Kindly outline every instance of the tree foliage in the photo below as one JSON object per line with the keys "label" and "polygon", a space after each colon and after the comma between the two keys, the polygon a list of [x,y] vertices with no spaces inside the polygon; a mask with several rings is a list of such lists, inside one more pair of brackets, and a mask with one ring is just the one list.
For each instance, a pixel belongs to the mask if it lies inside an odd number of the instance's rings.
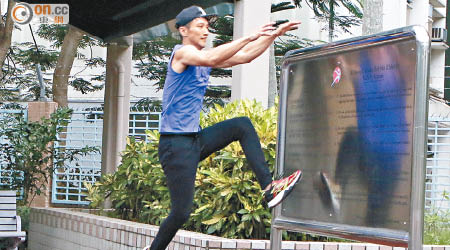
{"label": "tree foliage", "polygon": [[[12,45],[8,52],[2,69],[3,75],[0,79],[0,86],[7,86],[15,91],[0,91],[0,97],[2,100],[19,101],[32,101],[39,99],[40,87],[36,72],[36,65],[40,63],[46,88],[47,97],[51,97],[52,89],[48,86],[52,86],[54,80],[49,72],[53,72],[57,68],[63,66],[58,66],[58,58],[61,52],[60,49],[68,30],[68,25],[40,25],[38,29],[35,31],[38,36],[50,42],[52,46],[48,47],[34,44],[30,42],[16,43]],[[85,76],[78,75],[87,69],[100,68],[105,68],[106,62],[102,58],[94,57],[92,51],[94,46],[106,46],[105,44],[86,35],[84,35],[78,45],[78,49],[88,49],[86,54],[78,52],[75,57],[84,61],[85,67],[80,71],[71,76],[68,82],[74,89],[83,93],[83,94],[103,89],[105,76],[105,71],[97,75]],[[15,29],[25,29],[26,26],[20,26]],[[34,32],[31,28],[29,32]]]}
{"label": "tree foliage", "polygon": [[143,78],[156,83],[154,84],[157,88],[159,90],[163,89],[164,83],[166,78],[167,70],[167,62],[168,62],[174,46],[180,43],[180,40],[175,38],[170,35],[158,37],[153,39],[133,46],[133,60],[137,60],[136,67],[139,73],[136,77]]}
{"label": "tree foliage", "polygon": [[[5,96],[3,100],[38,100],[40,92],[39,82],[36,73],[36,64],[39,63],[43,72],[55,68],[58,56],[58,52],[52,49],[45,48],[44,46],[38,46],[39,54],[37,54],[35,44],[28,42],[12,45],[4,65],[4,74],[1,85],[11,86],[19,90],[14,96],[9,91],[9,94]],[[48,87],[51,83],[51,78],[44,74],[43,79]],[[46,87],[46,94],[51,93],[50,89]]]}
{"label": "tree foliage", "polygon": [[294,9],[295,7],[292,3],[288,1],[289,2],[281,2],[276,4],[272,4],[271,7],[271,13],[272,13],[276,12],[290,9]]}
{"label": "tree foliage", "polygon": [[[54,70],[52,88],[53,100],[61,106],[67,106],[68,96],[68,85],[72,86],[75,90],[79,91],[83,94],[85,94],[103,89],[105,78],[105,71],[98,75],[92,75],[89,77],[81,77],[77,75],[89,68],[91,69],[99,66],[105,69],[106,64],[102,58],[93,57],[93,47],[101,47],[107,45],[92,38],[75,28],[67,25],[40,25],[37,32],[40,37],[52,42],[52,47],[60,49],[57,66]],[[75,57],[84,61],[85,67],[80,71],[71,76],[70,74]],[[90,55],[87,56],[79,52],[82,49],[89,48]]]}
{"label": "tree foliage", "polygon": [[[37,31],[38,36],[52,42],[52,48],[60,48],[68,31],[68,25],[52,24],[42,24]],[[104,47],[107,45],[102,42],[87,35],[84,35],[79,44],[78,48],[82,49],[90,47],[96,47],[94,46]]]}

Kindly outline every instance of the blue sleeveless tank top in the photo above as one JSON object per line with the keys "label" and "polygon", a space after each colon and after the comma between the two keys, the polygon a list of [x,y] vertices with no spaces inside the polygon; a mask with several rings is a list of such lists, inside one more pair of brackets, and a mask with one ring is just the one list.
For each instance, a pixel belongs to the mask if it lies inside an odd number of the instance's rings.
{"label": "blue sleeveless tank top", "polygon": [[195,133],[200,130],[199,121],[204,96],[209,79],[211,68],[209,67],[197,66],[189,66],[181,73],[176,72],[171,68],[172,59],[176,51],[184,45],[176,45],[174,48],[167,67],[167,74],[163,91],[162,111],[159,131],[162,134],[176,134]]}

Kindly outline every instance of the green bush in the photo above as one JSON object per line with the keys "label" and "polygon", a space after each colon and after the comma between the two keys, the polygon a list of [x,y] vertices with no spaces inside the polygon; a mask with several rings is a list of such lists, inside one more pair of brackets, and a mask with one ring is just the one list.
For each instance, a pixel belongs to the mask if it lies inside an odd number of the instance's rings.
{"label": "green bush", "polygon": [[[248,165],[239,143],[235,142],[220,151],[214,153],[199,164],[196,180],[196,188],[193,212],[191,218],[185,225],[185,229],[230,238],[239,238],[268,239],[270,235],[271,212],[262,205],[262,198],[261,189]],[[88,190],[88,198],[91,202],[92,207],[98,208],[106,197],[110,198],[115,209],[112,216],[124,219],[159,225],[168,214],[170,206],[169,194],[162,169],[158,160],[157,151],[159,135],[156,131],[147,131],[148,143],[129,138],[126,148],[122,156],[122,162],[116,173],[102,176],[101,180],[92,185],[86,183]],[[265,109],[255,101],[241,101],[230,103],[223,107],[217,105],[206,114],[201,114],[201,126],[206,127],[224,120],[236,117],[245,116],[250,118],[260,138],[261,145],[269,166],[272,172],[275,161],[275,154],[277,130],[277,106]],[[327,238],[301,234],[284,232],[284,238],[291,240],[321,240],[326,241]]]}
{"label": "green bush", "polygon": [[424,244],[439,245],[446,245],[450,244],[450,214],[442,212],[441,213],[437,212],[429,212],[425,214],[425,221],[424,240]]}
{"label": "green bush", "polygon": [[[424,244],[443,245],[450,244],[450,212],[448,211],[437,208],[433,208],[425,212],[424,221]],[[445,192],[443,194],[443,201],[449,201],[450,199],[449,193]]]}
{"label": "green bush", "polygon": [[26,205],[30,204],[35,196],[41,194],[47,188],[47,184],[51,175],[56,168],[64,168],[69,163],[77,159],[93,152],[98,151],[98,147],[91,147],[87,146],[79,149],[67,149],[61,150],[52,146],[58,140],[58,135],[64,131],[70,120],[73,110],[66,108],[60,108],[51,114],[50,118],[43,118],[38,122],[27,121],[23,115],[11,115],[6,117],[0,121],[0,137],[4,138],[4,142],[0,144],[0,162],[2,162],[2,181],[0,189],[17,190],[23,191],[23,199],[18,201],[18,205]]}
{"label": "green bush", "polygon": [[[267,238],[270,228],[271,213],[262,203],[261,187],[257,184],[255,176],[249,167],[239,143],[234,142],[222,150],[211,155],[200,164],[197,176],[197,190],[195,196],[195,209],[189,225],[199,231],[216,234],[229,238]],[[274,166],[277,130],[277,112],[276,107],[265,109],[255,101],[242,101],[231,103],[223,107],[217,105],[206,114],[201,116],[201,126],[206,127],[231,118],[245,116],[250,118],[260,138],[262,148],[271,170]]]}
{"label": "green bush", "polygon": [[[186,229],[200,231],[232,238],[247,238],[252,237],[267,238],[271,215],[268,209],[264,208],[261,203],[262,195],[254,175],[249,169],[240,145],[236,142],[205,159],[199,166],[196,184],[194,211],[190,220],[186,225]],[[157,156],[157,150],[159,135],[156,131],[147,131],[148,143],[129,138],[126,148],[122,155],[122,162],[117,171],[113,174],[102,176],[101,180],[92,185],[85,183],[88,189],[88,198],[91,202],[91,207],[99,207],[106,197],[110,199],[115,209],[114,216],[124,219],[132,220],[159,225],[163,219],[167,217],[170,206],[169,194],[164,175]],[[207,114],[201,116],[201,126],[205,127],[233,117],[248,116],[252,121],[260,137],[262,147],[271,168],[274,163],[276,139],[276,127],[277,117],[275,108],[265,110],[257,102],[244,101],[230,103],[224,107],[216,106]]]}
{"label": "green bush", "polygon": [[[267,236],[271,216],[270,212],[261,205],[261,189],[257,183],[254,174],[250,171],[239,143],[233,143],[224,149],[210,156],[200,164],[196,181],[196,188],[194,210],[192,217],[186,225],[186,229],[200,231],[232,238],[253,237],[263,238]],[[122,162],[117,171],[113,174],[102,176],[101,180],[92,185],[85,183],[88,189],[88,198],[91,202],[91,207],[99,207],[106,197],[110,198],[115,209],[114,216],[124,219],[132,220],[159,225],[163,219],[167,217],[170,206],[169,194],[164,175],[157,156],[157,150],[159,135],[156,131],[147,131],[148,143],[129,138],[125,150],[122,154]],[[271,167],[274,162],[276,138],[276,108],[265,110],[255,102],[234,102],[224,107],[216,106],[208,114],[201,117],[201,126],[205,127],[233,117],[244,116],[250,117],[261,139],[261,144]]]}
{"label": "green bush", "polygon": [[122,162],[117,171],[113,174],[103,175],[100,180],[93,185],[84,183],[88,190],[88,198],[91,202],[91,207],[100,207],[105,198],[109,198],[112,202],[114,210],[113,216],[123,219],[143,222],[158,225],[168,214],[170,204],[169,193],[166,184],[164,173],[159,163],[157,149],[159,138],[159,134],[155,131],[147,131],[147,136],[151,142],[137,141],[132,137],[127,139],[127,144],[126,148],[122,153]]}

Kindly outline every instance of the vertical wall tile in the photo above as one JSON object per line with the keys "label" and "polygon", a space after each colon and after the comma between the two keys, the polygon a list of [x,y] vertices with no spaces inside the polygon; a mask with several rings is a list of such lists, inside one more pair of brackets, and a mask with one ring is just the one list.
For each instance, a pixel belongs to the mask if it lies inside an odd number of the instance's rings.
{"label": "vertical wall tile", "polygon": [[[221,242],[216,240],[210,240],[212,241],[208,241],[208,247],[211,248],[220,248],[221,246]],[[179,242],[182,243],[184,242]]]}
{"label": "vertical wall tile", "polygon": [[[282,244],[282,249],[285,250],[295,250],[295,242],[289,241],[283,241]],[[327,249],[330,250],[338,250],[336,249]]]}
{"label": "vertical wall tile", "polygon": [[237,242],[236,248],[239,249],[251,249],[251,242],[249,241],[240,240],[238,241]]}
{"label": "vertical wall tile", "polygon": [[379,245],[371,244],[367,244],[366,246],[366,250],[380,250],[380,246]]}
{"label": "vertical wall tile", "polygon": [[136,237],[136,245],[134,246],[141,248],[145,247],[144,246],[142,243],[142,236],[141,234],[137,234]]}
{"label": "vertical wall tile", "polygon": [[266,243],[263,241],[252,241],[251,245],[251,249],[266,249]]}
{"label": "vertical wall tile", "polygon": [[221,248],[224,249],[236,249],[237,243],[236,245],[236,241],[228,240],[230,241],[222,241]]}
{"label": "vertical wall tile", "polygon": [[365,246],[360,244],[357,245],[355,244],[352,245],[352,250],[365,250]]}
{"label": "vertical wall tile", "polygon": [[[296,242],[295,245],[295,249],[298,250],[309,250],[310,248],[310,247],[309,243],[302,243]],[[346,249],[349,250],[351,249]]]}

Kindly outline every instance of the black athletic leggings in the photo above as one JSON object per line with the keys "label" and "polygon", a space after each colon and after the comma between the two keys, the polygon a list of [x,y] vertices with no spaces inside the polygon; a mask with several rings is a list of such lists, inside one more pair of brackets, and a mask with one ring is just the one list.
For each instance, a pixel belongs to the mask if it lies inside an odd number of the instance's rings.
{"label": "black athletic leggings", "polygon": [[159,158],[165,174],[171,198],[171,212],[161,225],[158,233],[151,246],[150,250],[164,250],[168,245],[178,230],[188,219],[190,215],[193,203],[194,193],[194,185],[198,163],[213,153],[225,147],[233,141],[239,141],[242,147],[250,166],[254,172],[261,187],[264,188],[271,183],[272,178],[261,148],[258,136],[249,118],[245,117],[240,117],[221,122],[202,130],[198,133],[190,135],[161,135],[159,145]]}

